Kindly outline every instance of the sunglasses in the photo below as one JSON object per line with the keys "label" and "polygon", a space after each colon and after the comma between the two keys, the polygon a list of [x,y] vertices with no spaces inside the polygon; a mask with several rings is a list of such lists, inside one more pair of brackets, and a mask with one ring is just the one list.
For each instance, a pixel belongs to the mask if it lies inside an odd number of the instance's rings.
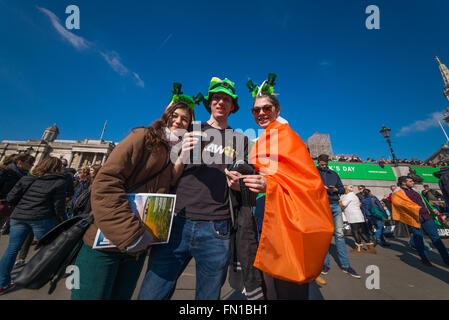
{"label": "sunglasses", "polygon": [[253,107],[251,110],[254,115],[258,115],[263,109],[264,113],[273,112],[272,108],[274,107],[272,106],[264,106],[262,107]]}

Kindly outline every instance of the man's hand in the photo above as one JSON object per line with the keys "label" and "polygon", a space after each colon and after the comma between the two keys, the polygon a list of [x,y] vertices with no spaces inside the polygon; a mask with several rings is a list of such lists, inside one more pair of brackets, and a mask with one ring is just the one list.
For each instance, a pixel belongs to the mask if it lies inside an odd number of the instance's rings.
{"label": "man's hand", "polygon": [[243,179],[244,183],[248,187],[250,191],[257,193],[266,193],[266,178],[262,175],[250,175]]}
{"label": "man's hand", "polygon": [[224,173],[225,171],[228,186],[232,189],[238,191],[240,191],[240,187],[239,178],[241,175],[239,172],[235,171],[230,171],[226,169],[225,169]]}
{"label": "man's hand", "polygon": [[327,187],[326,188],[326,189],[332,192],[338,192],[338,189],[334,186],[329,186]]}

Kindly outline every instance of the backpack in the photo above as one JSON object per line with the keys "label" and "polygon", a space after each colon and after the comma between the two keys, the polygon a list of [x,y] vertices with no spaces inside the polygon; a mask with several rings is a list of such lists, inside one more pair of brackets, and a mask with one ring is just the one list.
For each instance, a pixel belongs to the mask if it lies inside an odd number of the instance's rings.
{"label": "backpack", "polygon": [[377,219],[382,220],[388,218],[386,214],[375,204],[374,197],[371,198],[372,205],[371,203],[370,211],[371,215]]}

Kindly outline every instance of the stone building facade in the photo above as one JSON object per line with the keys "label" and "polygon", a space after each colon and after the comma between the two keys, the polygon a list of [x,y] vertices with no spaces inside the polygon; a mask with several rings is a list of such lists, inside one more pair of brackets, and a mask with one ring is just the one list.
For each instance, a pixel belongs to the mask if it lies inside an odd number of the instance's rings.
{"label": "stone building facade", "polygon": [[40,140],[30,139],[25,141],[7,140],[0,141],[0,163],[8,155],[26,152],[30,154],[36,158],[35,165],[47,156],[62,157],[66,159],[70,168],[78,169],[82,167],[96,164],[103,165],[110,154],[116,145],[114,142],[100,139],[68,140],[56,140],[60,132],[55,123],[53,126],[46,128]]}

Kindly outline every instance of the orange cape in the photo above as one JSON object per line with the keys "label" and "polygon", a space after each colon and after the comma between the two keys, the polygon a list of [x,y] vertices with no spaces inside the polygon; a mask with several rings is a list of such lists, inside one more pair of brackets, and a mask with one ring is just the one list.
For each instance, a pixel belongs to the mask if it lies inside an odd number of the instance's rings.
{"label": "orange cape", "polygon": [[287,124],[276,120],[269,125],[251,150],[249,160],[267,180],[265,208],[262,231],[254,266],[266,273],[280,279],[300,283],[312,282],[320,274],[324,260],[329,248],[334,229],[333,219],[326,191],[318,171],[305,145],[301,139]]}
{"label": "orange cape", "polygon": [[419,219],[419,212],[420,206],[411,200],[405,193],[402,189],[399,190],[394,192],[392,196],[392,208],[393,220],[397,220],[402,222],[410,226],[417,228],[422,228]]}

